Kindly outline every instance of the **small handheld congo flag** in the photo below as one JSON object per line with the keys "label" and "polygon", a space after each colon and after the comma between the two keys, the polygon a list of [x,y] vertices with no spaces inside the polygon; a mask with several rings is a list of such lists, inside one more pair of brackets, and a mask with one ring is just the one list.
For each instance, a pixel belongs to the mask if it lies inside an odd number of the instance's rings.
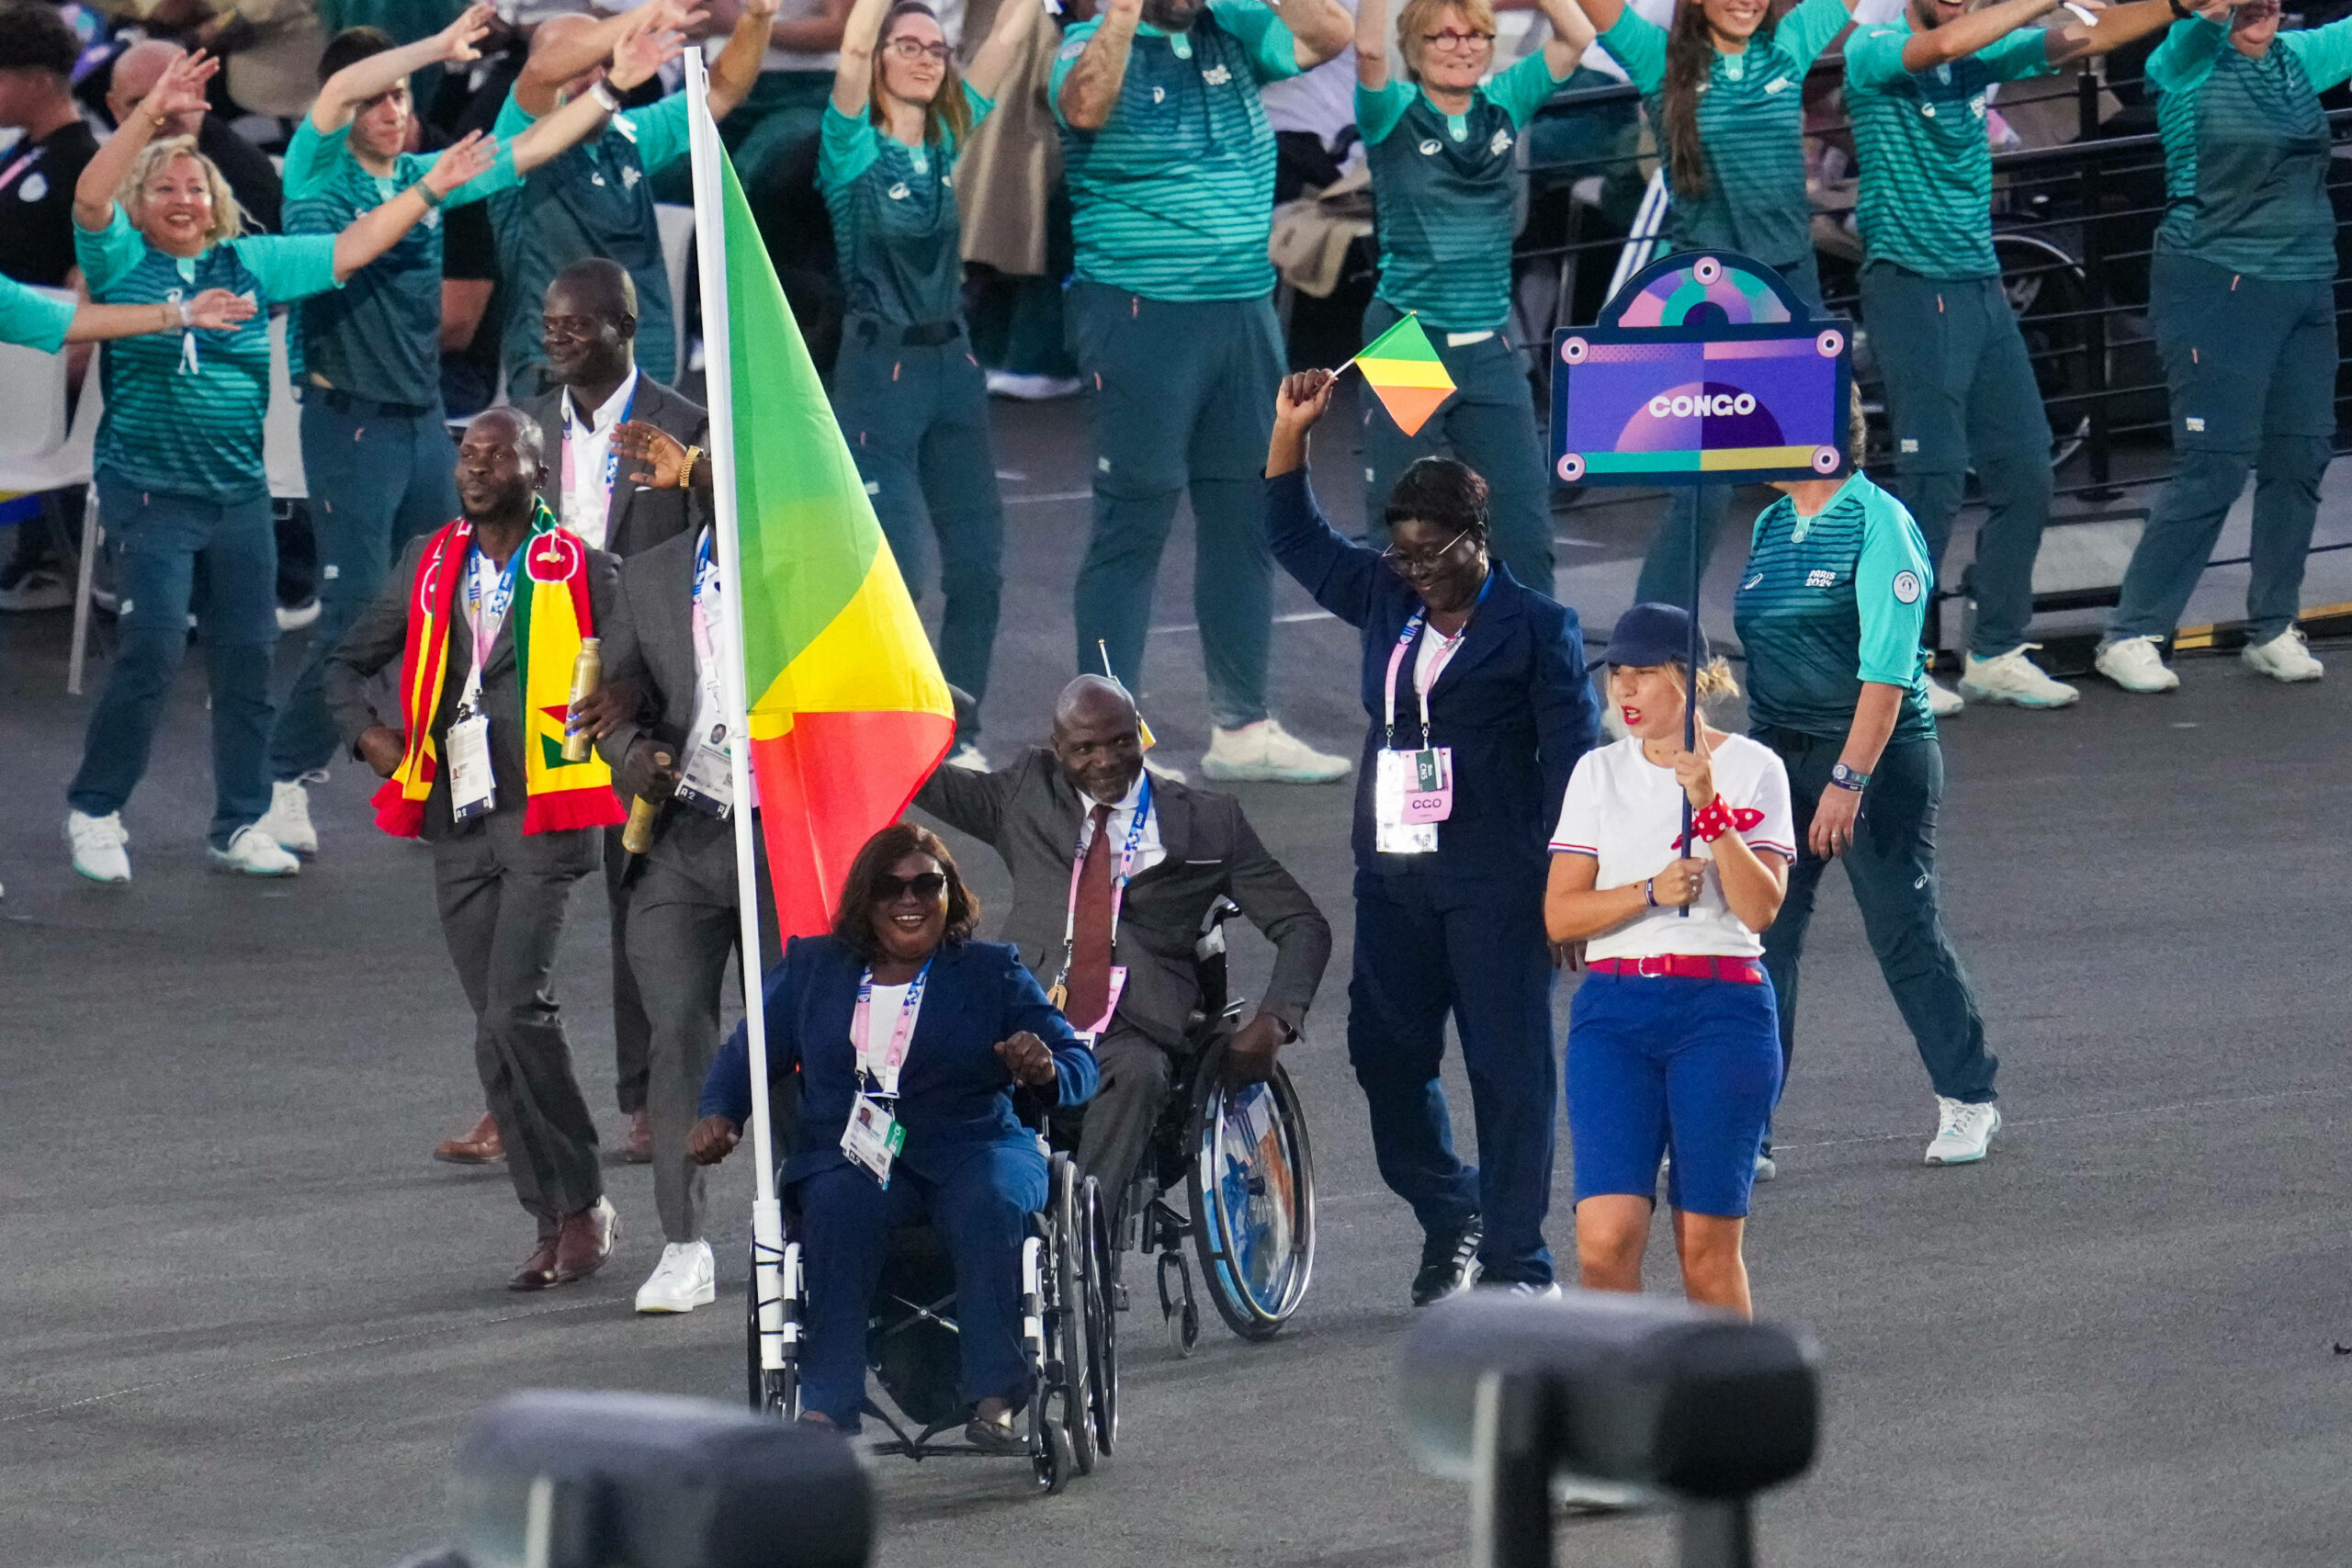
{"label": "small handheld congo flag", "polygon": [[1353,361],[1401,433],[1413,436],[1455,389],[1443,364],[1415,315],[1408,314],[1360,352]]}

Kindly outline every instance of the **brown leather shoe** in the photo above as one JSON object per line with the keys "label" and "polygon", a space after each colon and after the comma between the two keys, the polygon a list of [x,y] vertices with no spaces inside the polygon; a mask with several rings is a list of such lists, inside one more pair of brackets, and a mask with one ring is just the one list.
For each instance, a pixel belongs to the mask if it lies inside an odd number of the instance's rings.
{"label": "brown leather shoe", "polygon": [[531,1292],[548,1289],[558,1283],[557,1264],[559,1249],[558,1236],[542,1237],[533,1253],[510,1279],[507,1288],[516,1292]]}
{"label": "brown leather shoe", "polygon": [[594,1205],[563,1219],[558,1235],[552,1282],[559,1285],[578,1281],[594,1273],[609,1257],[618,1233],[617,1213],[607,1199],[600,1198]]}
{"label": "brown leather shoe", "polygon": [[464,1135],[445,1140],[435,1146],[432,1157],[442,1162],[462,1165],[485,1165],[503,1159],[503,1143],[493,1117],[486,1110],[472,1129]]}
{"label": "brown leather shoe", "polygon": [[641,1109],[633,1113],[628,1135],[623,1149],[623,1162],[630,1164],[650,1164],[653,1156],[650,1128],[650,1119],[648,1111]]}

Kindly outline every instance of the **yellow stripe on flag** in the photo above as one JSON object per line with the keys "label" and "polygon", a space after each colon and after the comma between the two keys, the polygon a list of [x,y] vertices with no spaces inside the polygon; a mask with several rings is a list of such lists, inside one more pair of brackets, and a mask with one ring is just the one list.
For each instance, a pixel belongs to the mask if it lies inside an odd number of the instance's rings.
{"label": "yellow stripe on flag", "polygon": [[1442,363],[1435,360],[1418,360],[1359,358],[1356,363],[1367,380],[1376,387],[1406,387],[1438,389],[1450,391],[1455,388]]}
{"label": "yellow stripe on flag", "polygon": [[754,700],[748,718],[753,740],[775,739],[791,732],[796,713],[835,713],[909,710],[952,716],[953,703],[889,549],[877,551],[853,597]]}

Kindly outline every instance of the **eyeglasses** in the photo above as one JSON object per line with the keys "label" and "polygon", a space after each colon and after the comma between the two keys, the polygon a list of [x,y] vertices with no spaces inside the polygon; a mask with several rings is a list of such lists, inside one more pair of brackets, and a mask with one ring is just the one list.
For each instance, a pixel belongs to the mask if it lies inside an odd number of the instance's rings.
{"label": "eyeglasses", "polygon": [[1482,44],[1491,43],[1496,35],[1488,32],[1468,31],[1449,28],[1436,32],[1421,34],[1423,44],[1451,51],[1473,50]]}
{"label": "eyeglasses", "polygon": [[1433,572],[1443,565],[1446,558],[1465,539],[1471,536],[1473,530],[1464,529],[1446,544],[1434,551],[1416,553],[1401,551],[1393,547],[1382,552],[1380,558],[1401,575]]}
{"label": "eyeglasses", "polygon": [[891,39],[886,47],[889,52],[901,60],[911,62],[927,56],[935,62],[944,65],[953,58],[953,50],[945,42],[925,43],[911,38],[902,38]]}
{"label": "eyeglasses", "polygon": [[938,898],[946,890],[947,881],[944,874],[933,871],[905,878],[888,874],[876,875],[875,902],[878,904],[892,903],[910,894],[925,901]]}

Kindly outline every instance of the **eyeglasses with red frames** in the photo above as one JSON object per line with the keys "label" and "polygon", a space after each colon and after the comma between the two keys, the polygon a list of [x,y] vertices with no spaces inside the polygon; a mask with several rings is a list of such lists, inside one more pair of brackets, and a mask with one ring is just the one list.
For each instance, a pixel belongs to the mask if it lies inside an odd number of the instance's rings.
{"label": "eyeglasses with red frames", "polygon": [[1420,35],[1425,45],[1453,51],[1471,51],[1487,44],[1491,44],[1496,37],[1494,33],[1447,28],[1442,30]]}

